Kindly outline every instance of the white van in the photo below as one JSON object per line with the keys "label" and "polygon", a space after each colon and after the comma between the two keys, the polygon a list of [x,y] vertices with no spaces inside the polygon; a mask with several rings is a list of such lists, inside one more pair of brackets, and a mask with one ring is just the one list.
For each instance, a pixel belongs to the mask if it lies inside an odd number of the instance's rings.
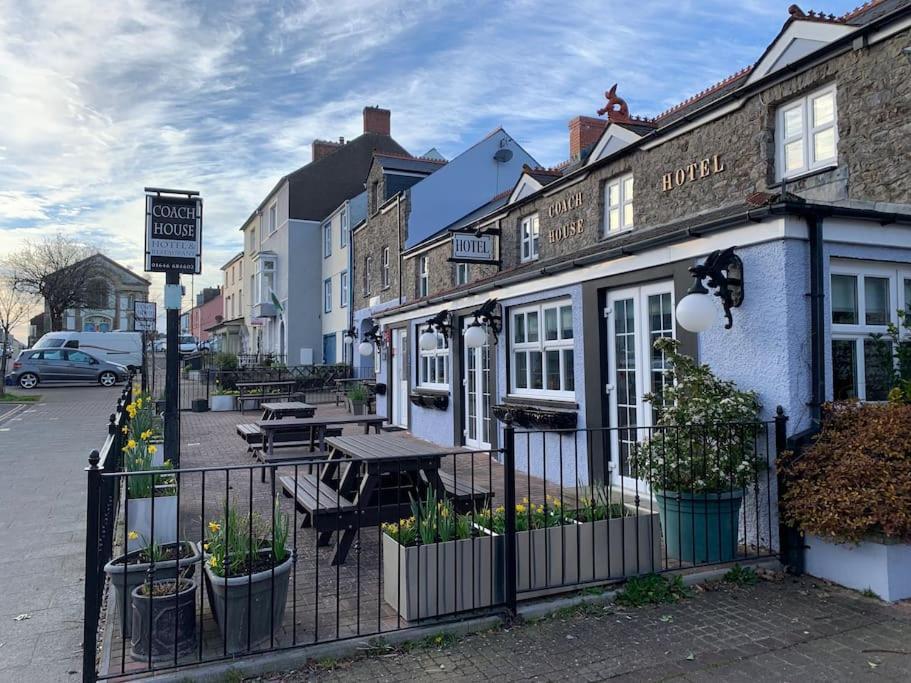
{"label": "white van", "polygon": [[105,360],[126,366],[138,368],[142,366],[142,345],[141,332],[94,332],[60,331],[46,333],[38,340],[32,348],[38,349],[45,348],[78,348],[101,360]]}

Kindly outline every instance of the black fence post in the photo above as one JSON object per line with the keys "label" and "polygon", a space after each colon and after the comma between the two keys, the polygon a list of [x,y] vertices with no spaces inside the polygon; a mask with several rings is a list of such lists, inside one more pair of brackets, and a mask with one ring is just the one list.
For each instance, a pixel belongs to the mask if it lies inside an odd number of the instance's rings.
{"label": "black fence post", "polygon": [[516,579],[516,562],[515,473],[515,431],[511,417],[508,413],[505,417],[504,442],[504,468],[505,528],[504,532],[505,570],[504,584],[505,590],[505,601],[510,617],[515,617],[517,602]]}
{"label": "black fence post", "polygon": [[99,531],[100,505],[101,470],[98,466],[100,459],[99,450],[93,450],[89,457],[89,465],[85,470],[87,474],[87,510],[85,556],[84,611],[83,655],[83,683],[92,683],[96,682],[96,658],[98,617],[100,611],[99,598],[100,594],[99,587],[98,535]]}

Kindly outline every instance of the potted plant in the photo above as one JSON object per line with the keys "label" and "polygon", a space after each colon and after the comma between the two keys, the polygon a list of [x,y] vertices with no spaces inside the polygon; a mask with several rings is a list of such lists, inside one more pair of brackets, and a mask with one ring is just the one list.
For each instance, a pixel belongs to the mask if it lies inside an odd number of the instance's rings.
{"label": "potted plant", "polygon": [[366,404],[369,398],[366,388],[362,385],[357,385],[348,390],[347,397],[348,411],[354,415],[363,415],[366,411]]}
{"label": "potted plant", "polygon": [[661,396],[649,393],[643,398],[653,404],[659,417],[648,438],[634,448],[630,460],[633,476],[649,483],[656,501],[668,555],[680,560],[695,563],[731,561],[735,557],[738,545],[741,501],[747,486],[756,482],[759,471],[766,465],[755,453],[754,440],[760,429],[758,415],[761,407],[755,392],[738,390],[733,382],[717,379],[709,368],[678,352],[678,341],[661,337],[653,347],[664,354],[673,378],[663,389]]}
{"label": "potted plant", "polygon": [[781,456],[779,466],[786,484],[780,503],[785,520],[805,533],[805,569],[807,573],[859,590],[871,590],[884,600],[893,601],[911,597],[911,441],[911,405],[904,404],[902,396],[893,393],[893,402],[888,404],[862,404],[856,403],[826,405],[821,430],[815,441],[800,454],[786,453]]}
{"label": "potted plant", "polygon": [[[177,541],[177,486],[170,461],[166,461],[160,466],[153,465],[153,458],[158,454],[158,446],[141,439],[137,440],[130,438],[124,448],[124,468],[129,473],[126,479],[126,524],[138,534],[137,538],[128,539],[128,552],[142,548],[140,537],[144,536],[159,544],[173,543]],[[152,529],[153,525],[153,510],[154,512],[154,535]]]}
{"label": "potted plant", "polygon": [[[161,546],[142,538],[146,545],[141,554],[150,569],[148,578],[140,576],[140,584],[131,590],[132,618],[130,627],[124,624],[125,635],[131,637],[132,655],[134,659],[160,661],[173,656],[176,648],[178,656],[191,652],[196,641],[195,628],[196,583],[190,576],[194,566],[189,562],[181,568],[178,563],[184,561],[175,557],[179,551],[187,551],[198,561],[199,555],[190,543]],[[134,530],[129,536],[138,536]]]}
{"label": "potted plant", "polygon": [[500,564],[494,560],[495,547],[491,533],[473,524],[471,515],[455,513],[451,500],[438,501],[432,489],[424,500],[412,502],[412,516],[393,523],[383,524],[383,599],[406,620],[411,621],[492,605],[503,599]]}
{"label": "potted plant", "polygon": [[[584,582],[633,576],[661,571],[664,565],[658,512],[615,500],[612,489],[602,486],[595,486],[590,495],[581,498],[578,507],[569,514],[577,523],[577,533],[579,548],[579,580]],[[575,561],[575,553],[571,553],[570,561]]]}
{"label": "potted plant", "polygon": [[221,412],[232,411],[236,409],[236,399],[235,397],[239,395],[239,391],[235,390],[225,389],[218,380],[216,380],[215,389],[210,397],[210,409],[215,412]]}
{"label": "potted plant", "polygon": [[287,547],[288,519],[280,510],[276,500],[273,520],[265,521],[253,512],[253,519],[240,517],[230,505],[222,519],[208,523],[207,557],[205,573],[210,603],[228,652],[234,653],[252,649],[277,633],[282,623],[293,561],[292,551]]}
{"label": "potted plant", "polygon": [[[516,586],[519,591],[536,590],[579,582],[578,551],[578,537],[573,519],[563,508],[558,498],[546,496],[543,504],[532,503],[526,498],[515,506],[516,542]],[[500,506],[493,510],[485,509],[478,516],[478,525],[499,536],[505,533],[505,508]],[[498,546],[502,546],[502,538],[497,538]]]}

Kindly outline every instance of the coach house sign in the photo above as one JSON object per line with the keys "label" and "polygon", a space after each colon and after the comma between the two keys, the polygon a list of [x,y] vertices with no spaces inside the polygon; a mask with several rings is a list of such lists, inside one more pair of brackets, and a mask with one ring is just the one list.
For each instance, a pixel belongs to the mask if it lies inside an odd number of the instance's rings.
{"label": "coach house sign", "polygon": [[145,270],[153,272],[175,271],[179,273],[200,274],[201,267],[202,199],[198,197],[178,197],[147,194],[146,201]]}
{"label": "coach house sign", "polygon": [[661,186],[664,193],[688,183],[694,182],[722,172],[726,169],[719,153],[715,155],[698,160],[676,169],[663,174]]}
{"label": "coach house sign", "polygon": [[[547,234],[549,243],[554,244],[569,238],[580,236],[584,233],[584,220],[581,216],[572,220],[564,221],[557,227],[549,230]],[[547,213],[549,218],[558,218],[583,206],[584,202],[584,193],[580,191],[558,199],[548,206]]]}

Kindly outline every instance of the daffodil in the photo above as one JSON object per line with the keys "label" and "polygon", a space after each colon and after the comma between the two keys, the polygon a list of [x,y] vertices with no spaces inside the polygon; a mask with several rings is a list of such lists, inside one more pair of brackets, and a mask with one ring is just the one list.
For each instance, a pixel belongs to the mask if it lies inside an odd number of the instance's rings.
{"label": "daffodil", "polygon": [[129,430],[127,425],[124,425],[121,430],[124,435],[128,434]]}
{"label": "daffodil", "polygon": [[208,561],[209,567],[215,569],[218,565],[218,561],[216,556],[212,555],[209,559]]}
{"label": "daffodil", "polygon": [[139,535],[136,531],[132,530],[128,532],[128,539],[132,541],[134,541],[138,539]]}
{"label": "daffodil", "polygon": [[220,531],[221,529],[221,525],[217,522],[211,521],[208,523],[208,527],[211,533],[216,533]]}
{"label": "daffodil", "polygon": [[129,439],[127,443],[127,448],[130,449],[136,448],[137,444],[137,442],[133,439]]}
{"label": "daffodil", "polygon": [[157,451],[157,446],[153,444],[148,446],[148,452],[151,454],[155,454]]}

